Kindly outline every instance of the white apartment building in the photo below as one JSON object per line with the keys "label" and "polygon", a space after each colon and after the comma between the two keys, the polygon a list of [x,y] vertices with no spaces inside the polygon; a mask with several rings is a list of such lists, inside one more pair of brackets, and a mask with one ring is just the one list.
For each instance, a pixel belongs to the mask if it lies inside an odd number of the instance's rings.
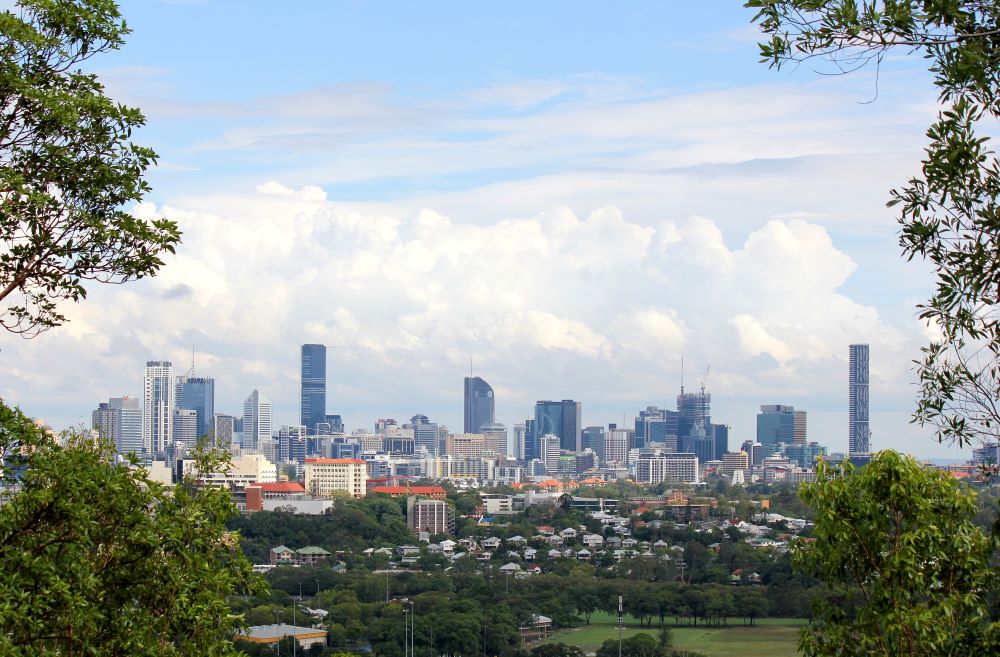
{"label": "white apartment building", "polygon": [[357,498],[364,497],[367,491],[367,467],[365,461],[358,459],[342,459],[306,458],[305,463],[304,486],[307,492],[316,497],[327,497],[338,491],[343,491]]}
{"label": "white apartment building", "polygon": [[662,453],[660,454],[641,454],[636,463],[636,481],[651,484],[656,484],[667,481],[687,483],[699,483],[699,461],[696,455],[692,453]]}
{"label": "white apartment building", "polygon": [[147,361],[144,372],[143,425],[142,431],[143,449],[146,455],[151,456],[165,452],[173,437],[173,412],[176,405],[176,391],[173,373],[172,363],[168,361]]}
{"label": "white apartment building", "polygon": [[[232,459],[230,466],[219,471],[208,473],[200,473],[199,480],[202,484],[241,488],[248,484],[277,482],[277,467],[262,454],[246,454]],[[185,475],[190,474],[195,464],[193,460],[184,460],[182,468]]]}

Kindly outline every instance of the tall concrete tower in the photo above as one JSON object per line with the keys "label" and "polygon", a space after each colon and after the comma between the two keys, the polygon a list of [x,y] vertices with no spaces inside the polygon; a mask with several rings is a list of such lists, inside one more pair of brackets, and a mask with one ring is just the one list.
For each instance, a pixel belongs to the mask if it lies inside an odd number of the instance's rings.
{"label": "tall concrete tower", "polygon": [[165,451],[173,437],[173,413],[176,403],[176,391],[173,373],[172,363],[168,361],[147,361],[144,374],[143,421],[143,449],[146,456],[152,456]]}
{"label": "tall concrete tower", "polygon": [[869,416],[869,344],[852,344],[849,348],[849,455],[871,452],[870,439]]}

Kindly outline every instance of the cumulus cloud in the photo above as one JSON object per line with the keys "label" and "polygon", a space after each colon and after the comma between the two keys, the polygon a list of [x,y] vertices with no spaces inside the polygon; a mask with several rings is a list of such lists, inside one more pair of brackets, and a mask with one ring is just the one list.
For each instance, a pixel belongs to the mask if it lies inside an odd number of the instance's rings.
{"label": "cumulus cloud", "polygon": [[[230,198],[224,213],[169,206],[136,208],[139,215],[168,217],[179,222],[186,241],[156,278],[121,289],[94,287],[87,303],[67,308],[72,319],[67,328],[44,334],[27,350],[5,335],[0,373],[0,395],[34,404],[71,390],[78,407],[80,390],[87,390],[94,403],[111,394],[137,393],[144,360],[167,358],[186,370],[193,344],[198,372],[217,377],[218,409],[238,413],[242,398],[258,385],[275,401],[277,422],[295,422],[298,345],[306,341],[330,344],[331,411],[344,411],[351,426],[366,426],[374,417],[428,412],[454,424],[458,411],[445,407],[472,360],[476,371],[517,398],[619,398],[627,408],[672,394],[681,357],[711,367],[716,395],[790,391],[824,373],[839,390],[842,351],[860,336],[887,350],[902,339],[898,329],[882,321],[874,307],[853,301],[839,291],[857,267],[822,226],[799,219],[769,221],[732,246],[714,218],[698,217],[641,226],[613,206],[599,208],[584,216],[562,207],[529,217],[468,225],[428,208],[407,216],[366,215],[327,200],[316,191],[264,183],[253,198]],[[22,377],[24,371],[64,371],[69,361],[76,365],[63,383]],[[499,399],[500,418],[511,423],[531,413],[530,401],[518,409]]]}

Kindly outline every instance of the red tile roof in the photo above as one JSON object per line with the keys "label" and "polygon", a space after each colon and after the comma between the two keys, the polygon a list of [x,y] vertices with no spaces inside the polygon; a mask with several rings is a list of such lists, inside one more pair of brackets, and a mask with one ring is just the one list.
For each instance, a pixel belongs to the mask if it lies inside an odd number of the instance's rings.
{"label": "red tile roof", "polygon": [[263,482],[261,483],[249,484],[248,487],[260,488],[263,492],[286,493],[304,493],[305,490],[301,484],[294,482]]}
{"label": "red tile roof", "polygon": [[423,495],[446,495],[447,491],[441,487],[435,486],[374,486],[368,490],[372,493],[382,493],[392,495],[408,494]]}

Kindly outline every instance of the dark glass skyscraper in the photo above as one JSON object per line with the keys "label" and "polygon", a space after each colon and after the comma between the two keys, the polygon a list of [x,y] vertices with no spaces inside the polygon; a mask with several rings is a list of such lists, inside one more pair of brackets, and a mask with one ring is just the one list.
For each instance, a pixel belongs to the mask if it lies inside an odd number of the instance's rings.
{"label": "dark glass skyscraper", "polygon": [[196,438],[208,435],[215,410],[214,403],[214,379],[202,377],[180,377],[177,388],[177,408],[196,411],[196,423],[195,428]]}
{"label": "dark glass skyscraper", "polygon": [[869,344],[854,344],[849,346],[849,455],[871,452],[870,443],[869,412]]}
{"label": "dark glass skyscraper", "polygon": [[495,405],[494,392],[491,386],[480,377],[464,377],[464,434],[479,433],[481,427],[486,424],[491,424],[495,422]]}
{"label": "dark glass skyscraper", "polygon": [[560,437],[560,449],[577,452],[582,450],[581,403],[570,400],[563,400],[559,402],[547,401],[540,401],[536,402],[534,431],[536,444],[539,438],[547,434],[553,434]]}
{"label": "dark glass skyscraper", "polygon": [[300,424],[306,426],[308,434],[316,434],[317,425],[326,421],[326,346],[319,344],[304,344],[301,348],[300,422]]}

